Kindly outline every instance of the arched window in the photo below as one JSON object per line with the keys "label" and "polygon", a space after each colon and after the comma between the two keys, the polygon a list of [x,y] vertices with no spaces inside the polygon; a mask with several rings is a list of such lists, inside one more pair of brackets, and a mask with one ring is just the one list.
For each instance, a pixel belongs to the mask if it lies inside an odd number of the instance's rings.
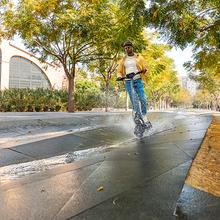
{"label": "arched window", "polygon": [[18,56],[13,56],[10,61],[9,74],[9,88],[29,88],[33,89],[38,88],[51,88],[50,82],[45,74],[37,65],[30,61],[22,57]]}

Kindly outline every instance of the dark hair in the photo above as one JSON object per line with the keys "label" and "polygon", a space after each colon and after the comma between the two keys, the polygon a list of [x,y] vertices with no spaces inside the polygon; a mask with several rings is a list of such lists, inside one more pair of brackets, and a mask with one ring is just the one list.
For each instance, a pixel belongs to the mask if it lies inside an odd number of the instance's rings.
{"label": "dark hair", "polygon": [[123,47],[128,46],[132,46],[133,48],[133,43],[130,41],[128,40],[123,43]]}

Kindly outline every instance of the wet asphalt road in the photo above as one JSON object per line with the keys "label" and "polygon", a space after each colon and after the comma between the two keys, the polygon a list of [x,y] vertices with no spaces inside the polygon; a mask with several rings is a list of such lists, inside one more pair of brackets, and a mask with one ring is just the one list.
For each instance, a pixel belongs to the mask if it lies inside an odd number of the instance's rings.
{"label": "wet asphalt road", "polygon": [[[4,148],[0,150],[0,167],[9,165],[47,158],[82,150],[102,147],[107,148],[119,143],[122,143],[135,138],[133,134],[133,124],[131,120],[121,122],[123,124],[99,128],[81,132],[72,133],[62,136],[20,145],[8,148]],[[204,120],[200,121],[200,118],[204,118],[204,116],[185,116],[181,114],[163,113],[151,113],[150,118],[153,124],[153,129],[146,136],[143,140],[148,141],[151,143],[160,141],[163,143],[173,141],[176,139],[183,140],[197,139],[196,134],[204,133],[207,127],[207,122],[210,123],[210,118],[206,118],[205,123]]]}
{"label": "wet asphalt road", "polygon": [[[59,155],[66,157],[70,155],[68,163],[65,159],[62,166],[46,167],[42,165],[42,170],[36,174],[27,173],[15,180],[11,179],[5,180],[0,184],[0,197],[1,201],[0,212],[1,219],[5,220],[10,219],[92,219],[127,219],[158,219],[169,220],[176,219],[173,214],[180,193],[182,189],[187,172],[211,121],[211,116],[205,115],[196,115],[172,113],[153,113],[149,116],[153,123],[153,129],[149,135],[140,140],[133,137],[131,121],[125,122],[119,126],[115,125],[67,135],[17,146],[7,149],[1,149],[0,160],[0,172],[7,165],[34,161]],[[71,159],[71,155],[75,150],[83,153],[76,155]],[[102,191],[96,191],[101,185]]]}

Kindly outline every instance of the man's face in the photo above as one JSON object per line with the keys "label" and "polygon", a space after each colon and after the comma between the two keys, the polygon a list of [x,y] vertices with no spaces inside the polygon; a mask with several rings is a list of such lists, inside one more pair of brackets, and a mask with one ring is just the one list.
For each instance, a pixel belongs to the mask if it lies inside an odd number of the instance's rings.
{"label": "man's face", "polygon": [[133,55],[133,47],[131,46],[125,46],[124,48],[127,55]]}

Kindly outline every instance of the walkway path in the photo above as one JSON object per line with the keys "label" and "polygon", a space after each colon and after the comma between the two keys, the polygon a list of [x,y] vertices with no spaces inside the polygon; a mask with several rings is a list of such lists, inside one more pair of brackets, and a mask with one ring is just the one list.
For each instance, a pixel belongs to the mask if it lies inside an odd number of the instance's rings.
{"label": "walkway path", "polygon": [[[59,166],[14,180],[10,179],[0,183],[0,215],[2,220],[28,220],[37,219],[41,220],[58,219],[68,219],[79,220],[83,219],[94,220],[104,219],[109,220],[128,220],[141,219],[151,220],[155,219],[168,220],[176,219],[173,214],[183,186],[184,182],[193,159],[199,147],[203,141],[207,129],[212,119],[210,115],[189,115],[170,113],[155,113],[151,115],[154,127],[159,131],[141,140],[134,138],[130,138],[120,143],[109,144],[107,151],[95,154],[82,160]],[[89,131],[82,134],[73,134],[72,139],[82,137],[89,143],[104,136],[98,136],[94,140]],[[219,206],[219,199],[215,198],[216,203],[212,205],[212,210],[216,211]],[[205,220],[214,220],[211,213],[207,212]],[[210,207],[204,203],[203,209],[209,211]],[[50,146],[53,141],[53,137],[44,147]],[[181,215],[178,219],[188,219],[185,215]],[[44,143],[43,139],[39,144]],[[198,217],[200,210],[197,210]],[[61,146],[65,142],[60,142]],[[200,220],[204,218],[194,218]],[[164,126],[169,129],[163,129]],[[29,144],[31,149],[32,143]],[[111,133],[106,133],[105,136]]]}

